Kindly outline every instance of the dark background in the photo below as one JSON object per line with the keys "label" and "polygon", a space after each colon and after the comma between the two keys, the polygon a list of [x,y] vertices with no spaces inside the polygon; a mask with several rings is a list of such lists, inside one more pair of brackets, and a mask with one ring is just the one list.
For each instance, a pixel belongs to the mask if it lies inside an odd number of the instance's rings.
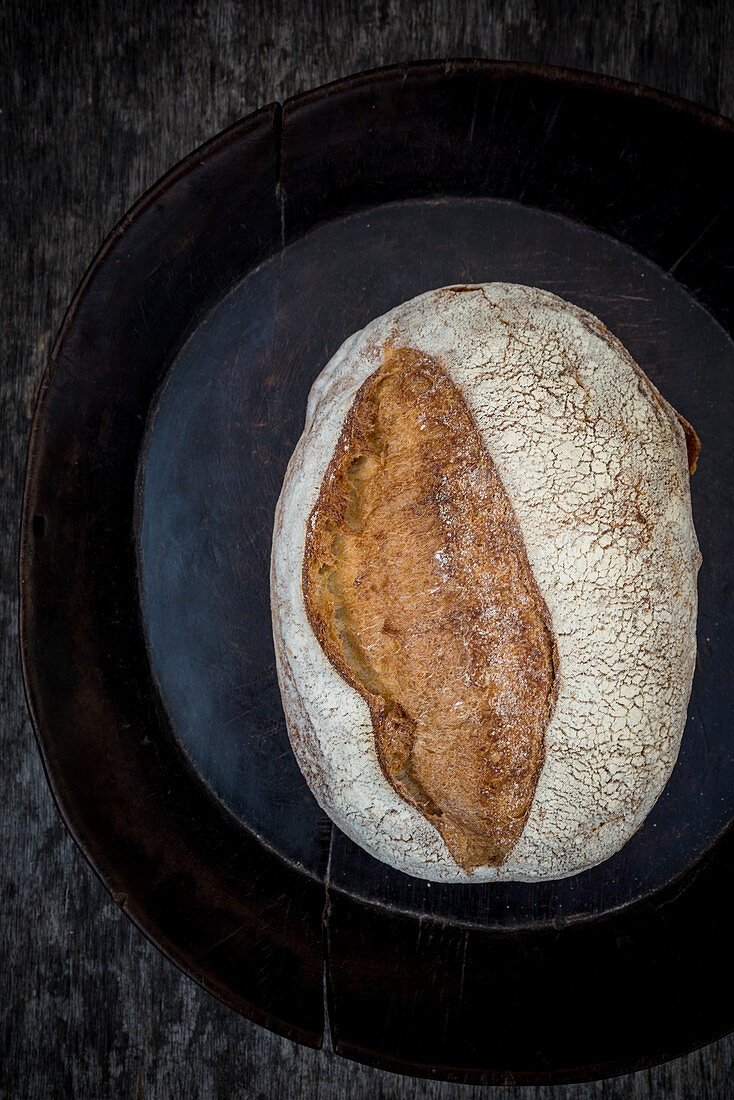
{"label": "dark background", "polygon": [[610,74],[673,92],[734,117],[734,4],[667,0],[559,2],[466,0],[289,2],[23,4],[4,1],[0,38],[0,253],[2,265],[0,520],[3,548],[0,596],[2,703],[0,822],[0,1015],[0,1093],[9,1097],[284,1097],[363,1100],[403,1096],[447,1100],[472,1097],[689,1098],[730,1096],[734,1071],[733,1037],[658,1068],[615,1080],[561,1088],[477,1088],[404,1079],[297,1046],[234,1015],[178,973],[129,924],[76,851],[53,807],[27,719],[17,658],[16,583],[17,530],[27,438],[35,395],[50,344],[72,293],[100,242],[138,195],[184,154],[243,114],[329,80],[377,65],[416,59],[471,56],[546,62]]}

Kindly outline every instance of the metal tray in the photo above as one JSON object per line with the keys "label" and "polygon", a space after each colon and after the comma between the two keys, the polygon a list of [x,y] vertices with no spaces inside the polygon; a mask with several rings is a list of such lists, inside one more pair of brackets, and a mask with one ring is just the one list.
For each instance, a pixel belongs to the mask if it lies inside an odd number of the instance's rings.
{"label": "metal tray", "polygon": [[[685,102],[611,79],[527,65],[455,60],[393,68],[356,76],[253,114],[190,155],[140,200],[104,244],[73,300],[50,358],[33,424],[25,495],[21,555],[21,637],[27,695],[46,770],[61,815],[88,860],[132,921],[185,972],[233,1008],[281,1034],[318,1047],[326,1024],[337,1052],[397,1072],[477,1082],[571,1081],[629,1071],[680,1054],[733,1028],[731,924],[722,898],[733,869],[734,769],[729,730],[733,707],[732,426],[734,419],[734,212],[730,203],[734,125]],[[290,753],[274,670],[268,596],[271,521],[285,466],[302,428],[309,385],[345,337],[400,301],[438,285],[498,279],[544,286],[599,315],[702,438],[702,456],[691,487],[702,552],[698,663],[680,763],[644,827],[616,857],[590,872],[555,883],[448,887],[408,878],[373,860],[332,827],[311,796]]]}

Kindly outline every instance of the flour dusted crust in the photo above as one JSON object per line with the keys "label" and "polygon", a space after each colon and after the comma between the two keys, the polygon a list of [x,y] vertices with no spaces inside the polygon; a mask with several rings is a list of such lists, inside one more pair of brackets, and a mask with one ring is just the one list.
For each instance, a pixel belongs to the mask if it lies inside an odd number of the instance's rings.
{"label": "flour dusted crust", "polygon": [[[678,754],[695,663],[696,579],[700,556],[691,517],[686,437],[677,416],[619,343],[595,317],[547,292],[507,283],[433,290],[398,307],[347,340],[315,382],[309,399],[305,429],[288,467],[275,518],[271,589],[277,667],[290,738],[299,764],[318,802],[349,837],[380,859],[409,874],[436,881],[551,880],[578,873],[611,856],[638,829],[666,784]],[[535,581],[549,612],[557,649],[556,701],[544,738],[544,759],[524,830],[500,866],[479,867],[470,875],[455,862],[435,827],[391,786],[379,765],[371,716],[363,697],[341,677],[317,640],[306,613],[301,579],[308,523],[357,391],[384,361],[386,347],[410,347],[437,359],[464,399],[511,502]]]}

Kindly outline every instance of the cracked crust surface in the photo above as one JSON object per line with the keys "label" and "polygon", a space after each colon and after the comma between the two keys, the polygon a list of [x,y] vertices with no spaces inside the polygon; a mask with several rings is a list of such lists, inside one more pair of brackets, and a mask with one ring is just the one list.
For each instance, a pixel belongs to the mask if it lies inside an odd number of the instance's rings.
{"label": "cracked crust surface", "polygon": [[[695,662],[696,576],[700,558],[690,512],[687,441],[695,459],[695,439],[619,343],[596,318],[547,292],[506,283],[435,290],[398,307],[346,341],[316,381],[309,399],[306,428],[290,462],[276,512],[271,577],[272,606],[278,673],[290,737],[297,759],[318,801],[342,830],[377,857],[410,874],[438,881],[526,880],[567,877],[614,854],[639,827],[664,787],[678,754]],[[457,863],[436,827],[392,786],[380,766],[370,708],[363,694],[341,675],[321,645],[307,613],[301,580],[309,523],[357,392],[385,362],[385,348],[412,348],[436,360],[461,395],[503,485],[521,533],[530,569],[551,621],[557,647],[556,704],[545,732],[545,755],[523,830],[503,862],[479,866],[471,875]]]}

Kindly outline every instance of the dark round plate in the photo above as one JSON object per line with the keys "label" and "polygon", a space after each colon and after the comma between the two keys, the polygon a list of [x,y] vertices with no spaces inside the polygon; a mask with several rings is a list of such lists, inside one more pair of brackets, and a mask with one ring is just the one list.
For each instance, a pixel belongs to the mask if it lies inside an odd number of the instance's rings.
{"label": "dark round plate", "polygon": [[[73,837],[126,913],[183,970],[232,1007],[283,1034],[318,1047],[326,1026],[339,1053],[393,1070],[467,1081],[569,1081],[624,1072],[679,1054],[734,1028],[732,951],[725,895],[734,851],[734,758],[728,742],[734,692],[732,571],[734,371],[734,215],[729,192],[734,164],[734,125],[682,101],[608,79],[531,66],[464,61],[415,65],[358,76],[257,112],[192,154],[143,197],[105,243],[75,296],[54,347],[34,419],[25,495],[21,557],[21,638],[28,700],[52,791]],[[679,764],[646,824],[617,856],[590,872],[556,883],[448,887],[408,878],[371,859],[332,827],[311,796],[290,753],[275,675],[268,600],[268,568],[273,511],[287,460],[301,432],[309,384],[345,337],[394,305],[433,286],[496,279],[541,285],[596,313],[618,335],[672,404],[696,426],[704,448],[691,488],[702,552],[698,665]]]}

